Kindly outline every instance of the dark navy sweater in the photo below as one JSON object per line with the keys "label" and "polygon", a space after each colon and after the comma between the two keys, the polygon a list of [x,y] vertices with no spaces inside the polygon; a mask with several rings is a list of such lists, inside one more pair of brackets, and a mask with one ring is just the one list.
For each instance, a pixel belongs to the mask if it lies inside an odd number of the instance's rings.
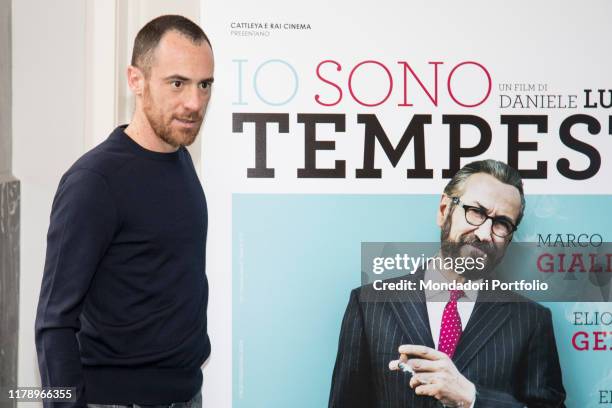
{"label": "dark navy sweater", "polygon": [[77,387],[77,407],[88,403],[161,404],[188,400],[199,391],[202,383],[201,366],[210,354],[206,315],[208,288],[205,272],[205,248],[207,229],[207,209],[204,194],[188,151],[183,147],[172,153],[159,153],[144,149],[123,132],[125,127],[119,127],[102,143],[79,159],[62,177],[53,203],[47,242],[46,261],[36,320],[36,343],[43,386]]}

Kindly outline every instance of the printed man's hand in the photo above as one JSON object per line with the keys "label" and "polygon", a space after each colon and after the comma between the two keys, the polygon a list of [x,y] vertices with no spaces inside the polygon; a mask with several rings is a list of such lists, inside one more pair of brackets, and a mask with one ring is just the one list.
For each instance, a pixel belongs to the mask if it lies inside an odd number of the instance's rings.
{"label": "printed man's hand", "polygon": [[416,394],[434,397],[447,407],[471,407],[475,399],[475,386],[459,372],[454,364],[447,354],[422,345],[403,345],[399,347],[400,359],[391,361],[388,366],[392,370],[399,370],[406,365],[413,373],[409,385],[414,389]]}

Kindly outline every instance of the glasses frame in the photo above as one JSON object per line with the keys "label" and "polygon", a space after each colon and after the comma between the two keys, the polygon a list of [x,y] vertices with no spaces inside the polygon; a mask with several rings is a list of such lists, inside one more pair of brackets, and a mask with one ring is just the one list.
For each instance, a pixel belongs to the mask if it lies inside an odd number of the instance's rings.
{"label": "glasses frame", "polygon": [[[500,238],[505,238],[509,237],[517,230],[517,226],[513,222],[509,221],[506,217],[492,217],[486,214],[480,207],[474,206],[469,205],[462,203],[459,197],[451,197],[452,203],[463,208],[464,212],[465,219],[467,223],[473,226],[480,226],[484,224],[488,219],[492,220],[491,228],[491,232],[496,236]],[[510,232],[506,235],[500,235],[494,232],[494,228],[493,227],[498,220],[502,220],[510,224],[512,228]],[[484,218],[482,223],[478,224],[471,223],[468,219],[468,210],[473,210],[479,212]]]}

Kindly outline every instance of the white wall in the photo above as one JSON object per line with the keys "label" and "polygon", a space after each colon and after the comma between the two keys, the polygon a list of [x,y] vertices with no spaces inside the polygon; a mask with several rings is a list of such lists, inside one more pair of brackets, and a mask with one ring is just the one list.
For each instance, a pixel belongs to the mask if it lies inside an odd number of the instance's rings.
{"label": "white wall", "polygon": [[[10,89],[11,75],[10,58],[0,58],[0,155],[0,175],[10,174],[12,162],[11,154],[11,109],[10,105],[11,101],[11,94]],[[0,3],[0,53],[4,54],[10,52],[11,48],[10,17],[11,9],[11,4],[10,0],[2,0]]]}
{"label": "white wall", "polygon": [[85,68],[84,54],[85,44],[85,3],[80,0],[66,0],[49,2],[32,0],[13,1],[12,19],[13,33],[12,61],[13,83],[13,172],[21,181],[21,252],[18,384],[22,386],[34,386],[40,384],[34,341],[34,322],[44,263],[47,230],[52,199],[61,175],[83,152]]}

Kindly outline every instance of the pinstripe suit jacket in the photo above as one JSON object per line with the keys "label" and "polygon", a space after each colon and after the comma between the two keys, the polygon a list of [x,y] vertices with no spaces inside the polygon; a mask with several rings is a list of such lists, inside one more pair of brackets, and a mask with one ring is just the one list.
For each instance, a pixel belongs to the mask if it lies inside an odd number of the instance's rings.
{"label": "pinstripe suit jacket", "polygon": [[[549,309],[515,294],[506,294],[502,300],[497,292],[494,302],[491,293],[481,291],[452,359],[458,370],[476,386],[477,394],[475,408],[532,407],[564,407],[565,394]],[[389,370],[388,363],[398,357],[398,347],[403,344],[419,344],[434,348],[423,291],[405,291],[395,299],[389,299],[389,292],[385,292],[386,299],[382,299],[369,287],[365,286],[352,291],[342,324],[337,357],[333,375],[329,404],[329,408],[360,408],[435,407],[442,406],[432,397],[417,396],[409,386],[409,374]],[[407,278],[419,280],[422,274]]]}

